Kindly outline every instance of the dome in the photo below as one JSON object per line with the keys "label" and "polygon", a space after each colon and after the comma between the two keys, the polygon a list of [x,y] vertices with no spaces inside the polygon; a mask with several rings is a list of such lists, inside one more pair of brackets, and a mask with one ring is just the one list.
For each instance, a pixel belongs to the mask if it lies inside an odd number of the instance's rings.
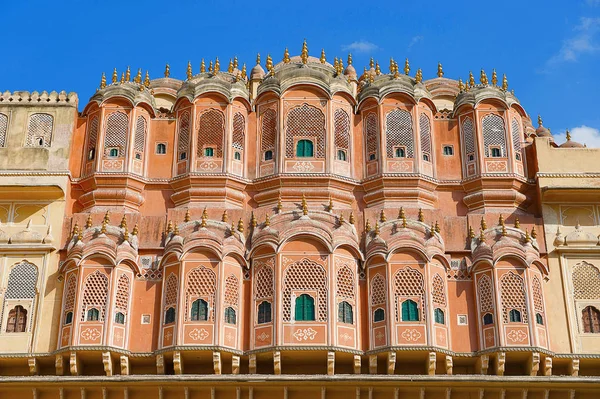
{"label": "dome", "polygon": [[538,137],[552,137],[550,130],[543,126],[543,122],[541,117],[542,116],[538,115],[538,127],[535,132]]}
{"label": "dome", "polygon": [[345,68],[344,75],[348,76],[352,78],[356,78],[357,76],[356,70],[355,69],[352,64],[350,64]]}
{"label": "dome", "polygon": [[250,73],[250,79],[261,79],[264,77],[265,73],[265,72],[261,65],[260,64],[256,64],[252,69]]}
{"label": "dome", "polygon": [[567,129],[566,134],[566,142],[565,142],[558,147],[563,148],[584,148],[584,145],[575,141],[571,140],[571,136],[569,131]]}

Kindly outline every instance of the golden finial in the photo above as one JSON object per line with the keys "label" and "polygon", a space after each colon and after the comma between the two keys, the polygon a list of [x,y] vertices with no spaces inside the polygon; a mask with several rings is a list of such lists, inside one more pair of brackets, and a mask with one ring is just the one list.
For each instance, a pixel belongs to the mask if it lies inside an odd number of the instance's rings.
{"label": "golden finial", "polygon": [[504,226],[505,222],[502,214],[501,213],[498,220],[498,224],[501,226]]}
{"label": "golden finial", "polygon": [[206,71],[206,67],[204,58],[202,58],[201,63],[200,71],[201,73],[205,73]]}
{"label": "golden finial", "polygon": [[507,74],[503,74],[502,85],[502,89],[503,91],[507,91],[508,89],[508,81],[506,75]]}
{"label": "golden finial", "polygon": [[125,73],[122,73],[121,76],[120,80],[120,84],[124,84],[125,82]]}
{"label": "golden finial", "polygon": [[273,64],[272,59],[269,53],[267,56],[266,65],[265,65],[268,71],[271,71],[273,68]]}
{"label": "golden finial", "polygon": [[531,238],[536,239],[537,235],[537,233],[535,229],[535,226],[533,226],[531,230]]}
{"label": "golden finial", "polygon": [[491,81],[493,86],[496,87],[497,85],[498,80],[497,78],[497,74],[495,69],[493,69],[492,75],[492,79]]}
{"label": "golden finial", "polygon": [[436,219],[435,226],[435,231],[438,233],[440,233],[441,230],[437,220]]}
{"label": "golden finial", "polygon": [[326,50],[322,49],[320,58],[320,62],[323,64],[327,63],[326,62],[326,58],[325,51]]}
{"label": "golden finial", "polygon": [[531,238],[528,230],[526,228],[525,235],[525,242],[528,243],[531,241]]}
{"label": "golden finial", "polygon": [[107,221],[105,220],[103,220],[101,228],[101,234],[105,234],[107,230]]}
{"label": "golden finial", "polygon": [[438,62],[437,72],[437,76],[440,78],[442,78],[444,75],[443,68],[441,62]]}
{"label": "golden finial", "polygon": [[149,71],[146,71],[146,72],[144,80],[144,86],[148,88],[150,86],[150,82]]}
{"label": "golden finial", "polygon": [[106,77],[104,72],[103,71],[101,78],[100,89],[104,89],[106,86]]}
{"label": "golden finial", "polygon": [[244,62],[241,73],[242,77],[242,78],[246,79],[247,77],[247,72],[246,65]]}
{"label": "golden finial", "polygon": [[464,91],[464,86],[463,82],[461,78],[459,78],[458,85],[459,90],[460,92]]}
{"label": "golden finial", "polygon": [[264,223],[265,227],[271,226],[270,225],[270,217],[268,213],[266,213],[265,217],[265,221]]}
{"label": "golden finial", "polygon": [[368,79],[369,77],[369,83],[373,83],[374,81],[374,76],[373,74],[369,74]]}
{"label": "golden finial", "polygon": [[483,230],[487,230],[487,225],[485,219],[482,217],[480,224],[481,225],[481,229]]}
{"label": "golden finial", "polygon": [[342,58],[340,57],[338,61],[338,75],[342,75],[344,70],[344,66]]}
{"label": "golden finial", "polygon": [[201,218],[201,222],[200,226],[201,228],[205,228],[207,225],[207,216],[206,209],[205,209],[202,214]]}
{"label": "golden finial", "polygon": [[217,74],[220,70],[220,62],[218,57],[216,57],[214,67],[214,74]]}
{"label": "golden finial", "polygon": [[352,57],[351,53],[349,53],[347,59],[347,63],[348,65],[352,65]]}
{"label": "golden finial", "polygon": [[398,64],[395,60],[394,62],[394,75],[393,75],[395,79],[399,78],[400,74],[399,73],[399,69]]}
{"label": "golden finial", "polygon": [[470,71],[469,74],[469,87],[471,87],[475,86],[475,82],[474,77],[472,71]]}
{"label": "golden finial", "polygon": [[389,70],[390,74],[394,74],[395,70],[395,64],[392,56],[390,59]]}
{"label": "golden finial", "polygon": [[179,235],[179,231],[178,224],[176,221],[174,225],[174,229],[173,233],[175,236]]}
{"label": "golden finial", "polygon": [[234,222],[233,219],[231,224],[230,231],[230,235],[233,236],[235,235],[235,231],[236,231]]}
{"label": "golden finial", "polygon": [[468,235],[470,239],[474,239],[475,238],[475,234],[472,226],[469,226],[469,230]]}
{"label": "golden finial", "polygon": [[242,219],[240,218],[238,222],[238,225],[237,230],[241,233],[245,232],[244,231],[244,223]]}
{"label": "golden finial", "polygon": [[537,117],[538,122],[538,126],[541,127],[543,126],[543,123],[541,115],[538,115],[538,119]]}
{"label": "golden finial", "polygon": [[282,207],[282,202],[281,195],[279,195],[278,198],[277,208],[277,212],[279,213],[282,211],[283,205]]}
{"label": "golden finial", "polygon": [[126,228],[127,226],[127,221],[125,215],[123,215],[123,217],[120,223],[120,228]]}
{"label": "golden finial", "polygon": [[167,233],[172,233],[173,229],[173,224],[171,220],[168,221],[167,229]]}
{"label": "golden finial", "polygon": [[520,228],[520,222],[518,216],[515,220],[514,227],[518,229]]}
{"label": "golden finial", "polygon": [[381,75],[380,65],[379,64],[377,60],[375,68],[376,75]]}
{"label": "golden finial", "polygon": [[228,67],[228,73],[233,73],[234,69],[233,65],[233,61],[230,57],[230,59]]}
{"label": "golden finial", "polygon": [[371,231],[371,227],[370,222],[371,221],[367,220],[365,227],[366,232],[370,232]]}
{"label": "golden finial", "polygon": [[331,195],[329,198],[329,203],[327,209],[330,213],[334,208],[333,202],[331,197]]}
{"label": "golden finial", "polygon": [[349,223],[353,225],[355,223],[355,219],[352,210],[349,216]]}
{"label": "golden finial", "polygon": [[430,235],[433,237],[435,233],[435,225],[433,221],[431,223],[430,231]]}
{"label": "golden finial", "polygon": [[143,69],[139,68],[137,73],[134,79],[134,82],[138,84],[140,84],[142,81],[142,70]]}
{"label": "golden finial", "polygon": [[191,80],[193,76],[192,71],[192,66],[190,61],[189,60],[187,67],[186,76],[187,74],[187,80]]}
{"label": "golden finial", "polygon": [[[129,232],[126,228],[124,231],[123,237],[124,241],[129,241]],[[176,232],[176,236],[178,233],[177,225],[175,230]]]}
{"label": "golden finial", "polygon": [[207,207],[206,209],[206,206],[203,210],[202,217],[206,219],[208,219]]}
{"label": "golden finial", "polygon": [[374,232],[375,237],[379,236],[380,232],[380,228],[378,223],[376,220]]}
{"label": "golden finial", "polygon": [[485,241],[485,237],[484,230],[482,229],[480,229],[480,233],[479,238],[480,243],[486,242]]}
{"label": "golden finial", "polygon": [[302,63],[305,64],[307,64],[308,60],[308,54],[309,56],[308,49],[306,39],[305,39],[303,43],[301,54]]}
{"label": "golden finial", "polygon": [[339,218],[338,218],[340,226],[341,225],[343,224],[345,220],[343,214],[340,214]]}
{"label": "golden finial", "polygon": [[488,79],[486,74],[484,70],[482,69],[481,68],[480,77],[480,83],[483,85],[488,85]]}
{"label": "golden finial", "polygon": [[405,75],[409,75],[410,69],[409,61],[407,57],[405,60],[404,71]]}
{"label": "golden finial", "polygon": [[397,219],[401,219],[405,217],[405,212],[402,206],[399,210]]}
{"label": "golden finial", "polygon": [[170,67],[168,63],[167,63],[165,67],[164,76],[165,78],[169,78],[170,76]]}
{"label": "golden finial", "polygon": [[212,59],[209,63],[209,65],[208,72],[212,74],[213,72],[213,62]]}
{"label": "golden finial", "polygon": [[222,222],[226,223],[227,221],[228,223],[228,215],[227,210],[224,210],[223,214],[222,215]]}
{"label": "golden finial", "polygon": [[233,63],[233,65],[234,69],[238,68],[238,60],[237,56],[234,56]]}
{"label": "golden finial", "polygon": [[571,135],[569,130],[567,128],[566,133],[566,140],[569,141],[571,140]]}
{"label": "golden finial", "polygon": [[186,212],[184,216],[184,222],[186,223],[190,221],[191,219],[191,217],[189,209],[186,209]]}
{"label": "golden finial", "polygon": [[128,83],[131,79],[130,75],[131,75],[130,69],[129,65],[126,70],[125,77],[125,79]]}
{"label": "golden finial", "polygon": [[72,235],[73,237],[77,237],[79,234],[79,228],[78,223],[75,223],[75,224],[72,230]]}
{"label": "golden finial", "polygon": [[258,54],[257,52],[256,63],[258,65],[260,65],[261,61],[259,52]]}
{"label": "golden finial", "polygon": [[89,214],[87,219],[85,227],[87,228],[91,228],[92,226],[92,216],[93,215]]}
{"label": "golden finial", "polygon": [[421,83],[422,81],[422,70],[419,68],[416,73],[415,78],[416,83]]}
{"label": "golden finial", "polygon": [[251,219],[250,223],[252,228],[256,228],[257,224],[257,220],[254,213],[255,212],[251,212]]}
{"label": "golden finial", "polygon": [[131,234],[135,236],[137,236],[139,232],[138,226],[137,222],[134,226],[134,227]]}
{"label": "golden finial", "polygon": [[118,79],[118,77],[117,68],[114,68],[112,76],[112,83],[117,83]]}
{"label": "golden finial", "polygon": [[302,207],[303,215],[307,215],[308,213],[308,208],[306,199],[304,194],[303,192],[302,199]]}
{"label": "golden finial", "polygon": [[405,228],[407,227],[407,220],[404,214],[401,220],[402,220],[402,227]]}
{"label": "golden finial", "polygon": [[337,57],[334,57],[334,61],[333,65],[334,69],[336,72],[337,73],[339,73],[338,62],[338,61]]}
{"label": "golden finial", "polygon": [[380,213],[380,220],[382,223],[387,221],[387,219],[383,208]]}
{"label": "golden finial", "polygon": [[501,235],[503,236],[507,236],[507,232],[506,227],[504,224],[501,227]]}
{"label": "golden finial", "polygon": [[419,208],[418,217],[418,221],[420,222],[424,222],[424,217],[423,213],[422,208]]}
{"label": "golden finial", "polygon": [[110,221],[110,214],[108,210],[105,214],[104,218],[102,219],[108,224]]}

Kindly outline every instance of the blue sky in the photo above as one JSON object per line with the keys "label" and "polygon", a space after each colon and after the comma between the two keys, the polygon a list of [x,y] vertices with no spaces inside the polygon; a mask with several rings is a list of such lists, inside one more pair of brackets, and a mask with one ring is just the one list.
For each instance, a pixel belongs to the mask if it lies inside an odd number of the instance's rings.
{"label": "blue sky", "polygon": [[171,64],[171,77],[184,78],[188,59],[192,62],[196,74],[203,56],[207,61],[219,56],[223,69],[234,54],[251,68],[259,51],[264,58],[270,52],[277,63],[282,57],[284,48],[288,46],[292,55],[299,54],[303,38],[307,39],[310,53],[317,56],[324,47],[329,61],[335,56],[345,58],[352,51],[355,66],[360,73],[372,55],[387,73],[390,56],[401,62],[408,56],[413,72],[422,67],[425,79],[434,77],[438,61],[443,63],[446,77],[466,79],[470,69],[478,76],[481,68],[507,74],[510,86],[534,120],[539,112],[559,141],[566,128],[571,129],[575,140],[600,148],[600,113],[596,95],[600,90],[600,0],[542,1],[504,1],[484,5],[477,1],[429,2],[346,2],[300,1],[295,2],[151,1],[139,2],[86,0],[82,1],[5,1],[2,7],[4,31],[0,69],[0,90],[75,91],[79,94],[81,110],[98,85],[102,71],[109,77],[114,66],[122,72],[129,64],[134,74],[138,68],[149,69],[151,77],[162,77],[166,61]]}

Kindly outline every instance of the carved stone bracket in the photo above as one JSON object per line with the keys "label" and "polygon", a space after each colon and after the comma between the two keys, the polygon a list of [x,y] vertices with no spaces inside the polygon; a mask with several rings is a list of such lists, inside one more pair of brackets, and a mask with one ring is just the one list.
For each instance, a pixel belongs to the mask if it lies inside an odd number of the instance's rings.
{"label": "carved stone bracket", "polygon": [[275,375],[280,375],[281,373],[281,353],[278,351],[273,352],[274,371]]}
{"label": "carved stone bracket", "polygon": [[359,355],[354,355],[354,373],[356,374],[360,374],[361,372],[361,356]]}
{"label": "carved stone bracket", "polygon": [[121,355],[120,358],[120,363],[121,375],[128,375],[130,374],[129,361],[129,357],[125,355]]}
{"label": "carved stone bracket", "polygon": [[102,355],[102,360],[104,367],[104,369],[106,376],[110,376],[109,377],[113,375],[113,364],[110,352],[103,352]]}
{"label": "carved stone bracket", "polygon": [[496,374],[499,376],[503,376],[505,371],[506,353],[504,352],[498,352],[496,355]]}
{"label": "carved stone bracket", "polygon": [[181,354],[181,352],[177,351],[176,350],[173,354],[173,361],[174,371],[176,375],[180,375],[183,374],[184,370],[183,360]]}
{"label": "carved stone bracket", "polygon": [[369,373],[372,374],[377,374],[377,355],[369,355]]}
{"label": "carved stone bracket", "polygon": [[436,357],[436,352],[429,352],[426,364],[427,370],[427,374],[430,375],[435,375],[436,363],[437,355]]}
{"label": "carved stone bracket", "polygon": [[327,371],[328,375],[334,375],[335,373],[335,352],[331,351],[327,353]]}
{"label": "carved stone bracket", "polygon": [[453,357],[449,355],[446,355],[445,361],[446,373],[448,375],[453,375]]}
{"label": "carved stone bracket", "polygon": [[220,375],[222,371],[222,367],[221,356],[220,352],[213,352],[213,365],[214,373],[218,375]]}
{"label": "carved stone bracket", "polygon": [[487,355],[481,355],[478,360],[477,358],[476,369],[477,374],[486,375],[488,374],[489,362],[489,356]]}
{"label": "carved stone bracket", "polygon": [[392,376],[395,372],[396,358],[396,353],[394,352],[388,352],[387,355],[387,374]]}
{"label": "carved stone bracket", "polygon": [[163,354],[159,354],[156,356],[156,360],[157,374],[160,375],[164,375],[165,373],[164,355]]}
{"label": "carved stone bracket", "polygon": [[256,374],[257,371],[256,354],[250,354],[249,357],[249,373],[252,374]]}

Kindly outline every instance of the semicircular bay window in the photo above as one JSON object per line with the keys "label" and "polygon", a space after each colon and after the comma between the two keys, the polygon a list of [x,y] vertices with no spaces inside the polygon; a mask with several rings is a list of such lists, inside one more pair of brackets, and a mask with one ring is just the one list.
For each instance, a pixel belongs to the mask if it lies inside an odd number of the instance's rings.
{"label": "semicircular bay window", "polygon": [[313,157],[319,159],[325,158],[325,115],[321,110],[314,106],[305,103],[290,110],[286,119],[286,158],[303,157]]}

